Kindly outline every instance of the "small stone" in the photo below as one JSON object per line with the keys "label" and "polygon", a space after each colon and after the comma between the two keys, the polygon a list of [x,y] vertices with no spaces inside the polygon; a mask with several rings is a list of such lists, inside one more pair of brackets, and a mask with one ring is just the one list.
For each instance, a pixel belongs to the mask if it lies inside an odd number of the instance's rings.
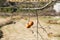
{"label": "small stone", "polygon": [[0,40],[3,36],[3,33],[0,29]]}

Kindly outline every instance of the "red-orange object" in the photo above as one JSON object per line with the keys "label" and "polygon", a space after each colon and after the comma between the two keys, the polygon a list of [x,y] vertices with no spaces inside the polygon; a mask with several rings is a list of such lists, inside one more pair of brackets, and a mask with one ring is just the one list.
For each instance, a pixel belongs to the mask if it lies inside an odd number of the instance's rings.
{"label": "red-orange object", "polygon": [[30,26],[28,22],[26,25],[27,28],[30,28]]}
{"label": "red-orange object", "polygon": [[33,21],[30,21],[29,24],[31,26],[34,24]]}
{"label": "red-orange object", "polygon": [[27,26],[25,27],[29,28],[34,24],[33,21],[31,21],[25,25]]}

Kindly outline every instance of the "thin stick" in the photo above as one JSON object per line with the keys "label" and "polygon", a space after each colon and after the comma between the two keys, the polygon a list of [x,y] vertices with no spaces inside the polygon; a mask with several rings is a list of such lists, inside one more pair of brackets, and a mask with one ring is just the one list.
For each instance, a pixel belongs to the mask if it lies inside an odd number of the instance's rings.
{"label": "thin stick", "polygon": [[37,40],[38,40],[38,14],[36,9],[36,13],[37,21]]}
{"label": "thin stick", "polygon": [[[41,38],[43,40],[44,40],[44,39],[40,33],[38,32],[38,34]],[[37,33],[36,31],[30,29],[31,32],[32,30],[32,33],[36,32]]]}
{"label": "thin stick", "polygon": [[46,29],[44,28],[43,27],[39,21],[38,22],[41,27],[39,28],[41,28],[47,33]]}

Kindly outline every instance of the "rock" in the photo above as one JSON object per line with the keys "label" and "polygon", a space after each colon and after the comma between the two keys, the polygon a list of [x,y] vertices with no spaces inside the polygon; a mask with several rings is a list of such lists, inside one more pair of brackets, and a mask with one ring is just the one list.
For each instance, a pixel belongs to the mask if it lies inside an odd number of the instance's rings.
{"label": "rock", "polygon": [[7,25],[13,23],[13,22],[10,17],[6,18],[0,18],[0,27],[5,26],[3,25]]}
{"label": "rock", "polygon": [[3,33],[0,29],[0,40],[3,36]]}
{"label": "rock", "polygon": [[56,3],[53,8],[58,14],[60,11],[60,3]]}

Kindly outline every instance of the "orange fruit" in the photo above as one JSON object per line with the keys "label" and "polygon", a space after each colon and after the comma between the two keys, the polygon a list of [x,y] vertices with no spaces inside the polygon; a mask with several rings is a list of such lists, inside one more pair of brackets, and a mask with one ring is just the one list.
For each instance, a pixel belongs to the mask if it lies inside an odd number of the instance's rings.
{"label": "orange fruit", "polygon": [[29,24],[31,26],[34,24],[33,21],[30,21]]}
{"label": "orange fruit", "polygon": [[28,22],[26,25],[27,28],[30,28],[30,26]]}
{"label": "orange fruit", "polygon": [[25,27],[29,28],[34,24],[33,21],[31,21],[25,25],[27,26]]}

